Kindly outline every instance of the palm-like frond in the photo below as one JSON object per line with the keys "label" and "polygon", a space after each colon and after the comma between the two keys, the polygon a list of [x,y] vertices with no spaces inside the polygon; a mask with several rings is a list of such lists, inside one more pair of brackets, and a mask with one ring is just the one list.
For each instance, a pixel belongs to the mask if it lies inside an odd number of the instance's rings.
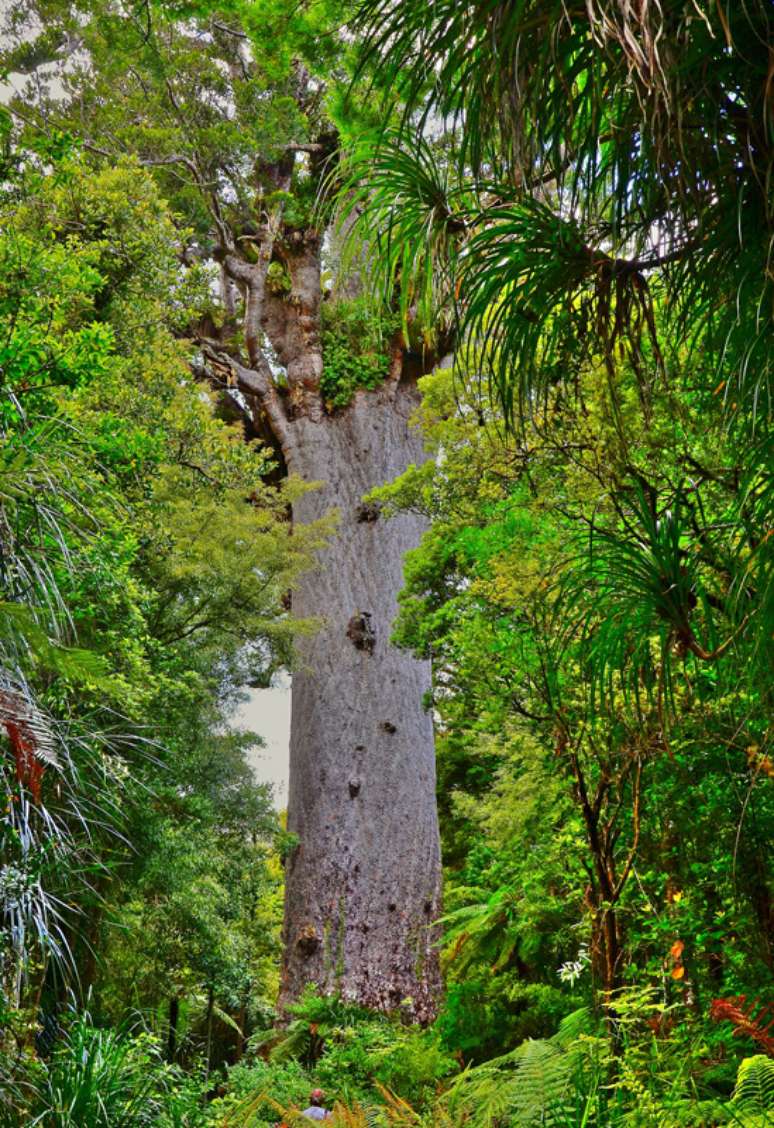
{"label": "palm-like frond", "polygon": [[[670,197],[692,208],[705,186],[693,176],[699,153],[712,158],[704,173],[733,162],[734,148],[743,142],[739,120],[748,114],[755,129],[765,129],[768,121],[765,99],[772,14],[765,0],[724,7],[681,0],[668,5],[633,5],[627,0],[594,0],[574,7],[563,0],[520,0],[510,5],[473,0],[458,5],[451,0],[361,0],[354,23],[364,38],[362,71],[372,67],[385,89],[397,89],[406,108],[405,123],[417,109],[424,114],[420,121],[457,119],[464,141],[461,156],[477,176],[492,160],[528,189],[538,177],[571,188],[576,199],[598,200],[599,181],[629,195],[616,201],[622,207],[638,207],[654,194],[666,201],[665,178],[671,176]],[[766,150],[747,155],[758,177],[765,173]],[[683,112],[690,101],[703,124],[700,130]],[[737,89],[736,105],[729,104],[724,92]],[[640,145],[631,146],[636,132]]]}
{"label": "palm-like frond", "polygon": [[587,549],[568,567],[560,584],[559,605],[566,617],[565,639],[579,633],[597,699],[605,702],[619,685],[636,693],[654,686],[658,679],[669,694],[673,660],[691,654],[701,661],[714,661],[741,642],[749,626],[749,612],[740,618],[730,600],[710,590],[700,570],[696,532],[690,522],[686,495],[679,490],[668,504],[658,508],[639,483],[632,488],[621,526],[592,528]]}
{"label": "palm-like frond", "polygon": [[540,200],[528,197],[484,210],[460,260],[458,293],[462,336],[473,349],[486,342],[492,375],[509,425],[532,414],[536,398],[542,398],[552,383],[571,380],[580,360],[599,353],[610,359],[618,346],[627,345],[632,355],[641,356],[645,335],[659,360],[654,320],[642,262],[621,261],[587,243],[577,222]]}
{"label": "palm-like frond", "polygon": [[484,208],[463,265],[473,309],[467,329],[499,340],[494,376],[512,423],[514,382],[525,402],[543,363],[559,363],[566,330],[586,320],[609,357],[616,339],[655,333],[648,288],[658,280],[666,313],[663,336],[702,345],[727,380],[730,404],[740,396],[755,417],[769,406],[773,338],[771,261],[774,244],[774,149],[767,95],[774,16],[765,0],[738,5],[704,4],[683,0],[667,5],[634,5],[625,0],[596,0],[573,7],[562,0],[456,4],[443,0],[361,0],[356,25],[365,37],[363,69],[375,68],[378,80],[405,100],[405,136],[417,137],[438,118],[456,128],[460,178],[476,189],[497,184],[489,199],[515,201],[507,210]]}
{"label": "palm-like frond", "polygon": [[17,757],[17,775],[23,777],[30,758],[38,759],[43,764],[58,768],[61,762],[56,749],[56,743],[51,720],[45,716],[30,693],[4,682],[0,671],[0,726],[4,727],[10,739]]}
{"label": "palm-like frond", "polygon": [[[123,823],[119,797],[127,781],[125,753],[135,754],[144,742],[102,709],[91,715],[81,707],[75,720],[58,718],[42,704],[53,680],[59,679],[60,694],[81,686],[104,687],[109,673],[105,659],[78,646],[62,583],[78,570],[82,549],[100,526],[84,503],[95,483],[82,463],[71,434],[58,420],[27,420],[3,442],[0,452],[0,779],[9,800],[0,819],[0,930],[6,955],[21,969],[32,952],[45,953],[67,965],[73,925],[73,890],[89,893],[102,839],[120,843]],[[100,502],[110,502],[103,489]]]}
{"label": "palm-like frond", "polygon": [[432,336],[442,319],[451,317],[456,263],[471,207],[470,195],[456,186],[447,154],[421,135],[410,140],[392,132],[364,139],[348,157],[343,170],[340,223],[347,230],[350,252],[366,244],[372,286],[387,307],[398,302],[405,339],[409,339],[409,320],[418,320],[427,337]]}
{"label": "palm-like frond", "polygon": [[33,950],[49,955],[66,968],[71,960],[69,938],[78,924],[73,894],[77,888],[83,896],[90,895],[94,873],[102,867],[97,842],[108,842],[125,849],[121,798],[128,784],[126,762],[120,752],[137,753],[141,743],[132,734],[101,731],[84,723],[63,723],[44,713],[26,684],[6,680],[0,688],[0,722],[5,741],[0,740],[0,783],[10,800],[0,821],[0,932],[8,958],[13,954],[20,967]]}

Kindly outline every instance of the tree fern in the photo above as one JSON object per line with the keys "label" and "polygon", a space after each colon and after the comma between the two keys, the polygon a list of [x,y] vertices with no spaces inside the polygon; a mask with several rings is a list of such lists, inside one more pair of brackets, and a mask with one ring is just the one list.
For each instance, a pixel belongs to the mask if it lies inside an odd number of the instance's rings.
{"label": "tree fern", "polygon": [[491,960],[493,971],[498,971],[505,967],[513,954],[518,940],[515,926],[519,909],[519,898],[513,889],[503,888],[498,890],[484,903],[462,907],[445,915],[438,923],[446,926],[445,939],[445,958],[450,963],[454,963],[458,976],[475,959],[483,955]]}
{"label": "tree fern", "polygon": [[545,1040],[527,1040],[510,1053],[466,1072],[451,1088],[447,1104],[450,1111],[469,1118],[469,1123],[476,1128],[492,1128],[504,1122],[514,1128],[532,1128],[536,1125],[561,1125],[578,1123],[598,1085],[600,1060],[603,1056],[603,1044],[590,1034],[593,1024],[588,1011],[581,1010],[566,1018],[555,1036]]}

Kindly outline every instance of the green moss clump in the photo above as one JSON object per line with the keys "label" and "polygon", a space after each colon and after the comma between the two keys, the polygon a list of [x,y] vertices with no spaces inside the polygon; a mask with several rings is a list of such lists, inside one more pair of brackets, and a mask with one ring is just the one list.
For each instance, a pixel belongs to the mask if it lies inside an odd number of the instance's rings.
{"label": "green moss clump", "polygon": [[275,294],[286,294],[290,292],[292,288],[292,281],[287,270],[280,262],[275,261],[270,263],[267,271],[266,282],[267,287]]}

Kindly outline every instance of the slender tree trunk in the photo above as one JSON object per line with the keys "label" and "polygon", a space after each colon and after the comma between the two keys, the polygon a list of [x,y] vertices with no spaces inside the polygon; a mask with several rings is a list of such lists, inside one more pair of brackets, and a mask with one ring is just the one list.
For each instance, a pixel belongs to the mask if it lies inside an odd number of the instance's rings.
{"label": "slender tree trunk", "polygon": [[177,1032],[179,1016],[179,998],[176,996],[171,996],[169,1000],[167,1044],[167,1060],[172,1064],[175,1060],[177,1049]]}
{"label": "slender tree trunk", "polygon": [[214,990],[211,984],[208,988],[206,1015],[205,1027],[206,1025],[206,1051],[205,1055],[206,1061],[206,1070],[208,1076],[211,1071],[212,1051],[213,1018],[214,1006]]}
{"label": "slender tree trunk", "polygon": [[242,1060],[247,1036],[248,1000],[247,993],[244,994],[242,1000],[236,1019],[239,1030],[235,1031],[234,1062],[237,1063]]}
{"label": "slender tree trunk", "polygon": [[432,718],[424,699],[430,688],[430,667],[390,643],[406,551],[416,546],[424,528],[421,518],[407,514],[388,520],[362,501],[364,494],[423,459],[421,440],[407,420],[417,401],[416,385],[392,382],[376,392],[360,392],[348,408],[334,415],[296,419],[288,467],[323,487],[302,497],[294,512],[295,521],[313,521],[334,506],[339,513],[338,533],[293,597],[294,614],[321,619],[320,631],[300,643],[300,665],[293,679],[288,829],[300,839],[286,866],[285,955],[281,1005],[298,997],[306,984],[385,1011],[401,1006],[416,1021],[433,1019],[440,987],[434,927],[440,909],[440,854],[435,798],[435,771]]}

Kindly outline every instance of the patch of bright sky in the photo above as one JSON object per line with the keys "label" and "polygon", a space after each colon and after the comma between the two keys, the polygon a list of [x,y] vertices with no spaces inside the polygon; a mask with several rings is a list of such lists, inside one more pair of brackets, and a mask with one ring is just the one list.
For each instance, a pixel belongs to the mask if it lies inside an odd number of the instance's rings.
{"label": "patch of bright sky", "polygon": [[248,700],[235,711],[231,723],[234,729],[253,731],[262,737],[266,747],[254,749],[248,756],[258,782],[266,782],[272,784],[275,807],[279,810],[286,809],[288,793],[291,681],[287,674],[279,674],[270,688],[251,691]]}

